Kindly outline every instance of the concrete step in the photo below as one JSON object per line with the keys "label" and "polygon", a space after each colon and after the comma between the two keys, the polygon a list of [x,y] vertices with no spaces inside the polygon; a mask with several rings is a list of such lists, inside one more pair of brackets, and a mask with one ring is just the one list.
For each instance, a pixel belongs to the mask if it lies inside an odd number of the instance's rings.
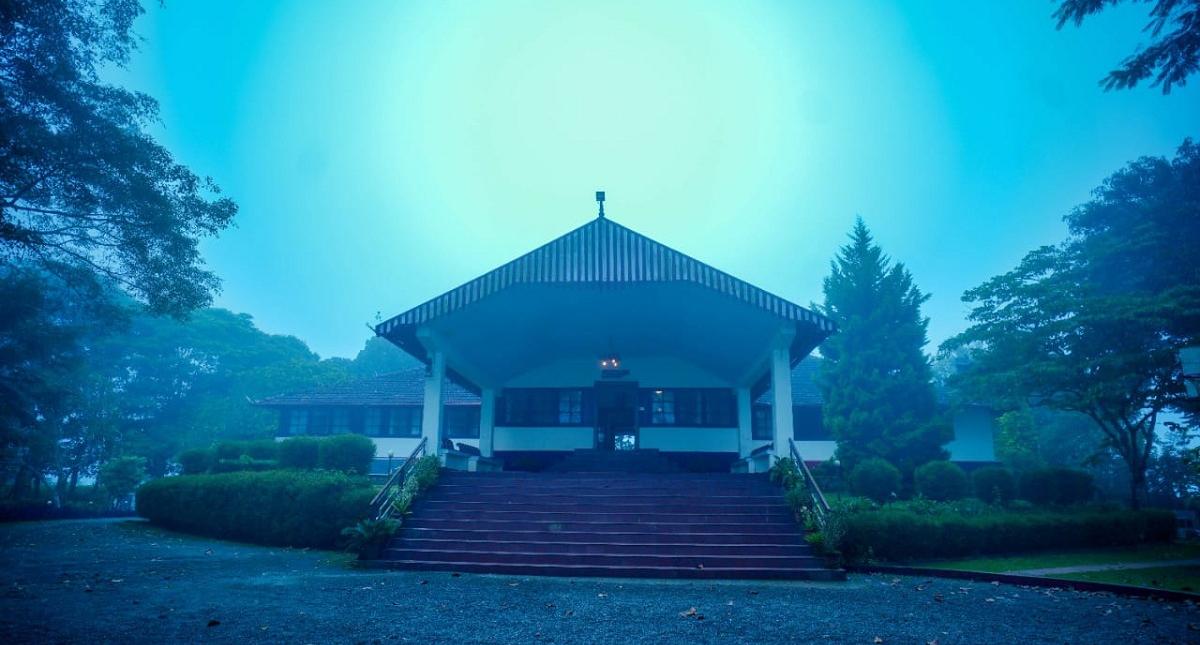
{"label": "concrete step", "polygon": [[784,568],[778,567],[756,568],[691,567],[613,566],[553,564],[516,564],[493,562],[451,562],[412,560],[381,560],[378,565],[397,569],[527,575],[601,577],[717,579],[778,579],[830,581],[846,579],[844,571],[822,567],[804,568]]}
{"label": "concrete step", "polygon": [[532,530],[498,530],[474,527],[460,528],[424,527],[405,525],[395,539],[427,539],[514,542],[539,541],[584,543],[601,541],[608,542],[669,545],[674,544],[770,545],[806,545],[802,533],[793,529],[785,531],[727,532],[664,532],[632,530],[602,533],[579,531],[552,531],[544,528]]}
{"label": "concrete step", "polygon": [[621,496],[597,496],[584,499],[578,496],[555,495],[538,497],[526,496],[516,498],[493,496],[475,498],[467,497],[448,497],[443,494],[420,498],[416,504],[420,509],[493,511],[497,510],[520,511],[556,511],[593,510],[597,512],[616,512],[629,513],[652,512],[711,514],[729,511],[737,513],[755,513],[777,512],[790,513],[790,508],[777,498],[761,497],[757,498],[727,497],[716,500],[692,500],[666,496],[660,496],[632,499]]}
{"label": "concrete step", "polygon": [[523,522],[588,523],[687,524],[721,525],[775,523],[785,524],[791,521],[791,514],[783,509],[744,512],[732,507],[713,512],[675,511],[650,512],[644,509],[640,512],[625,512],[599,508],[590,509],[585,505],[574,505],[568,509],[558,509],[546,507],[540,510],[524,510],[497,508],[487,510],[434,507],[420,505],[413,509],[410,519]]}
{"label": "concrete step", "polygon": [[741,533],[756,534],[760,532],[771,532],[780,533],[797,530],[794,523],[785,521],[748,523],[739,522],[729,523],[716,523],[704,521],[687,521],[686,518],[673,522],[658,521],[654,522],[629,522],[529,520],[449,519],[429,517],[413,517],[405,520],[405,525],[414,528],[463,529],[509,531],[590,532],[597,533],[652,532],[682,534],[691,533]]}
{"label": "concrete step", "polygon": [[428,550],[401,548],[388,548],[385,553],[385,559],[435,562],[460,562],[549,565],[589,565],[610,567],[753,568],[814,568],[823,566],[823,560],[812,556],[693,555],[689,554],[634,554],[618,552],[602,553],[493,552],[484,550]]}
{"label": "concrete step", "polygon": [[446,539],[401,538],[393,542],[391,548],[401,550],[470,551],[483,551],[497,553],[607,554],[618,553],[637,555],[776,556],[815,557],[812,548],[806,544],[730,544],[674,543],[663,544],[626,542],[622,540],[606,542],[595,541],[587,542],[520,540],[480,540]]}

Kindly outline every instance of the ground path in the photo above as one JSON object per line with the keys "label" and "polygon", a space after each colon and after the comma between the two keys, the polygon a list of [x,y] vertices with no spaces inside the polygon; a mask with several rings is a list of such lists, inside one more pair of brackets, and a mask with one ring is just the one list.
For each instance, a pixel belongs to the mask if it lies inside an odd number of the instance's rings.
{"label": "ground path", "polygon": [[889,643],[1013,643],[1200,642],[1200,611],[1193,604],[1158,602],[1096,594],[912,577],[852,575],[847,583],[790,583],[536,578],[355,570],[338,554],[239,545],[164,532],[137,521],[89,520],[0,525],[0,642],[163,642],[167,640],[233,642],[609,643],[780,643],[784,642]]}
{"label": "ground path", "polygon": [[1190,559],[1186,560],[1175,560],[1095,564],[1006,571],[1002,573],[1035,576],[1054,576],[1080,573],[1173,567],[1189,567],[1200,566],[1200,559]]}

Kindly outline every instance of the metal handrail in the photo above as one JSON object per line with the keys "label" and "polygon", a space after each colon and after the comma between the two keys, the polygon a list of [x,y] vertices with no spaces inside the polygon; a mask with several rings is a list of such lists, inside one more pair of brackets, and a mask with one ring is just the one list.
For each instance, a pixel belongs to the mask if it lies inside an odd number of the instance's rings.
{"label": "metal handrail", "polygon": [[425,451],[428,437],[423,437],[406,460],[397,469],[392,472],[383,487],[371,501],[370,506],[372,517],[376,519],[383,519],[390,516],[395,506],[396,499],[416,461]]}
{"label": "metal handrail", "polygon": [[830,507],[814,476],[799,453],[794,440],[789,438],[790,455],[804,479],[812,500],[814,513],[818,524],[823,529],[825,528]]}

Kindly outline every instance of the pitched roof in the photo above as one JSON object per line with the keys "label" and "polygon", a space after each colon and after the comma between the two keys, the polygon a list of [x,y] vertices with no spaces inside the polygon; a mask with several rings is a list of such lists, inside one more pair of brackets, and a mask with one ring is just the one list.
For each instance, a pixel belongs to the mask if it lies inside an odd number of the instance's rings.
{"label": "pitched roof", "polygon": [[[303,406],[422,406],[424,394],[425,367],[419,366],[399,371],[325,386],[309,390],[267,397],[253,403],[266,407]],[[480,397],[447,378],[443,385],[443,396],[446,405],[478,405]]]}
{"label": "pitched roof", "polygon": [[424,360],[423,349],[410,339],[416,327],[428,321],[454,312],[516,284],[547,283],[619,283],[686,282],[702,285],[787,320],[795,321],[808,327],[813,333],[798,334],[792,357],[797,361],[835,329],[834,323],[827,318],[714,268],[606,218],[597,218],[534,250],[481,276],[377,325],[376,333],[392,340]]}

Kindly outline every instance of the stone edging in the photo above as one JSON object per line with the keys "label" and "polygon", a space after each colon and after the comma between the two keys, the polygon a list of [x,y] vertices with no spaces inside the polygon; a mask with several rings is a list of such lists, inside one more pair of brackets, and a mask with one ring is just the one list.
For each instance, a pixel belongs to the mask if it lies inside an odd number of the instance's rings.
{"label": "stone edging", "polygon": [[995,582],[1036,587],[1055,588],[1089,592],[1106,592],[1119,595],[1148,598],[1180,602],[1189,602],[1200,603],[1200,594],[1130,585],[1074,580],[1015,574],[900,566],[872,565],[846,566],[847,572],[860,573],[872,573],[971,580],[982,582]]}

